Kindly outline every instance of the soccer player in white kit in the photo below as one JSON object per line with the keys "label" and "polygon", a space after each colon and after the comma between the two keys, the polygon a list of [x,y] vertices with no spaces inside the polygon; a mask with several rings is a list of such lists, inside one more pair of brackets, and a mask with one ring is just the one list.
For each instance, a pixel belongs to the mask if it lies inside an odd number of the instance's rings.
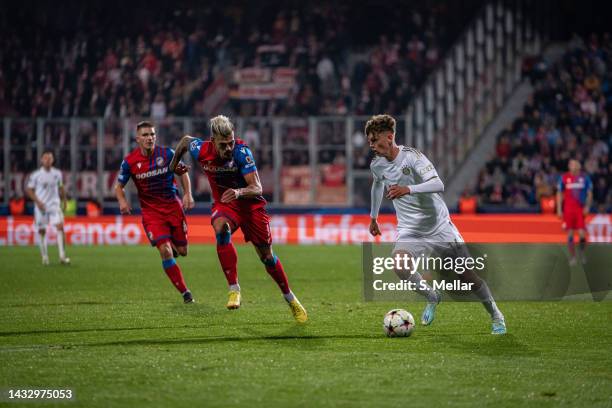
{"label": "soccer player in white kit", "polygon": [[[433,165],[423,154],[414,148],[402,146],[395,143],[396,122],[394,118],[388,115],[375,115],[366,124],[365,131],[370,147],[376,154],[370,165],[373,177],[371,195],[371,221],[369,229],[372,236],[381,235],[377,220],[385,186],[387,190],[387,198],[393,201],[398,223],[397,228],[397,238],[393,254],[406,254],[413,257],[430,254],[436,250],[449,250],[463,246],[464,240],[451,221],[447,207],[440,193],[444,192],[444,186]],[[506,334],[506,328],[504,316],[498,308],[485,281],[480,278],[472,269],[457,275],[461,280],[472,284],[472,291],[480,299],[492,320],[492,334]],[[399,276],[415,283],[418,293],[426,297],[428,302],[422,315],[422,325],[429,325],[434,321],[436,307],[440,300],[441,295],[427,284],[418,271],[407,271],[395,270]]]}
{"label": "soccer player in white kit", "polygon": [[43,265],[49,265],[46,234],[47,227],[50,223],[55,226],[57,230],[57,239],[60,261],[63,264],[70,264],[70,259],[66,257],[64,246],[65,242],[65,238],[63,226],[64,222],[63,211],[66,205],[66,198],[63,184],[61,171],[53,167],[54,157],[53,152],[49,151],[44,151],[41,157],[41,167],[30,175],[26,188],[26,192],[35,205],[34,216],[35,225],[38,230],[39,238],[39,246],[42,258]]}

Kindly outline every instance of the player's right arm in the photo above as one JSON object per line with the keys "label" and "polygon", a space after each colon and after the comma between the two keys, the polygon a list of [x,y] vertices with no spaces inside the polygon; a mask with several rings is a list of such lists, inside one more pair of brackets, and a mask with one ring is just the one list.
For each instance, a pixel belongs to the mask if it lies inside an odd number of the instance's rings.
{"label": "player's right arm", "polygon": [[378,178],[373,170],[372,171],[373,180],[371,190],[371,208],[370,217],[371,219],[369,228],[369,232],[374,236],[381,234],[377,220],[384,193],[384,185],[382,181]]}
{"label": "player's right arm", "polygon": [[586,196],[586,200],[584,205],[583,212],[584,216],[588,215],[593,201],[593,185],[591,180],[589,176],[586,176],[586,187],[585,187],[587,191]]}
{"label": "player's right arm", "polygon": [[557,201],[557,214],[560,218],[561,217],[563,216],[562,212],[563,194],[562,195],[563,187],[563,179],[561,175],[558,180],[556,198],[557,198],[556,203]]}
{"label": "player's right arm", "polygon": [[45,206],[43,202],[39,200],[39,199],[36,195],[34,189],[36,185],[36,174],[32,174],[29,179],[25,190],[28,196],[35,204],[39,209],[40,211],[44,212],[45,210]]}
{"label": "player's right arm", "polygon": [[[202,141],[189,135],[184,135],[181,139],[175,148],[174,155],[169,165],[169,170],[176,173],[176,174],[181,175],[187,172],[189,168],[182,163],[181,162],[181,158],[187,151],[191,151],[193,156],[193,151],[197,148],[198,153]],[[197,157],[194,158],[197,160]]]}
{"label": "player's right arm", "polygon": [[183,208],[186,210],[190,210],[194,208],[195,202],[191,190],[191,184],[190,179],[188,173],[184,173],[179,176],[179,180],[181,184],[183,191],[183,199],[182,197]]}
{"label": "player's right arm", "polygon": [[131,176],[131,172],[128,164],[124,159],[120,168],[119,174],[115,188],[115,194],[119,204],[121,214],[130,214],[131,210],[130,206],[127,200],[125,193],[125,186],[129,180]]}

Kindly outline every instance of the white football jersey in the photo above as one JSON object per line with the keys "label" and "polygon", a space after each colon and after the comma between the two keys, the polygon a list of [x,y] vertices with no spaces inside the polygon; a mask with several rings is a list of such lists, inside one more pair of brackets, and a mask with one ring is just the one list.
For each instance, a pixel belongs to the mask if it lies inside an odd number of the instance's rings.
{"label": "white football jersey", "polygon": [[[396,213],[398,224],[398,230],[401,230],[403,235],[411,235],[417,237],[423,237],[433,234],[442,226],[450,221],[448,209],[440,193],[424,193],[420,194],[408,194],[392,200]],[[433,165],[424,154],[413,148],[399,145],[400,151],[395,160],[391,161],[381,156],[375,157],[371,163],[371,169],[374,179],[384,184],[385,190],[394,185],[406,186],[419,184],[429,180],[434,177],[439,177]]]}
{"label": "white football jersey", "polygon": [[59,187],[63,185],[62,176],[61,171],[53,167],[48,171],[42,167],[30,175],[27,185],[28,188],[32,188],[38,198],[45,206],[47,211],[59,210],[60,204]]}

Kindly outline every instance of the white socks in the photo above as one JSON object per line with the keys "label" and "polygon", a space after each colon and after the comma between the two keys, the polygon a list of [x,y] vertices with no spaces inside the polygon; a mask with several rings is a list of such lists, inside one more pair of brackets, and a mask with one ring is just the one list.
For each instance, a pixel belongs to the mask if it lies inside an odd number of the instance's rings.
{"label": "white socks", "polygon": [[65,259],[64,239],[64,232],[62,231],[58,231],[57,238],[57,242],[58,246],[59,254],[60,259]]}
{"label": "white socks", "polygon": [[482,281],[481,287],[474,292],[481,301],[483,305],[487,311],[490,315],[492,319],[503,319],[503,315],[497,306],[494,300],[486,282]]}
{"label": "white socks", "polygon": [[[60,260],[64,260],[66,258],[65,247],[65,237],[63,232],[58,231],[57,236],[57,242]],[[48,258],[48,253],[47,234],[39,234],[39,242],[38,242],[41,255],[44,258]]]}
{"label": "white socks", "polygon": [[287,302],[291,302],[292,301],[295,299],[295,296],[291,290],[289,293],[285,294],[283,294],[283,296]]}
{"label": "white socks", "polygon": [[39,247],[41,255],[43,258],[48,257],[47,247],[47,243],[46,234],[40,234],[39,232]]}

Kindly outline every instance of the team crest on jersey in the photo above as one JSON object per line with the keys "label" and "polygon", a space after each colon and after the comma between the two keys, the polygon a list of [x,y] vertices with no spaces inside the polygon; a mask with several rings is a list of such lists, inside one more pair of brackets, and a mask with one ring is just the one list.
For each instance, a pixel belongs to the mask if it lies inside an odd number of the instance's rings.
{"label": "team crest on jersey", "polygon": [[402,173],[405,175],[409,175],[411,174],[411,170],[409,166],[404,166],[402,169]]}
{"label": "team crest on jersey", "polygon": [[190,147],[191,150],[196,150],[198,146],[198,142],[199,141],[195,140],[191,142]]}
{"label": "team crest on jersey", "polygon": [[164,161],[163,157],[159,156],[156,159],[156,165],[159,166],[163,166],[164,162]]}
{"label": "team crest on jersey", "polygon": [[249,164],[251,164],[253,161],[250,156],[246,156],[245,159],[245,161]]}

